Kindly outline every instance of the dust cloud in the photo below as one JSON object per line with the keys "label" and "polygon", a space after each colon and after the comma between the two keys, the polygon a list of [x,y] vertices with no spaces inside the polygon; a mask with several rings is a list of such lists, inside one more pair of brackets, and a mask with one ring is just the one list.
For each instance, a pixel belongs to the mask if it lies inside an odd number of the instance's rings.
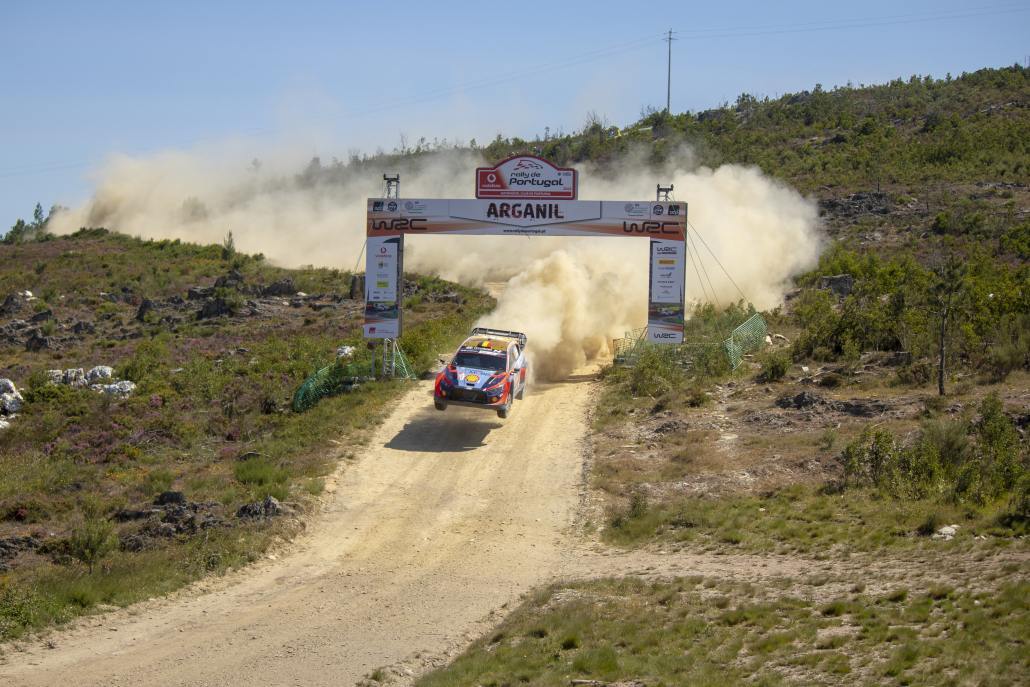
{"label": "dust cloud", "polygon": [[[173,238],[205,244],[220,243],[231,230],[238,250],[265,254],[271,261],[286,266],[311,265],[353,269],[363,246],[366,198],[382,196],[382,172],[401,173],[401,197],[472,197],[474,168],[484,162],[473,150],[433,153],[390,165],[369,162],[349,165],[315,163],[287,151],[267,154],[259,161],[227,146],[191,152],[168,152],[144,158],[115,157],[100,171],[94,195],[88,203],[55,216],[51,225],[56,233],[68,233],[84,226],[101,226],[145,238]],[[560,379],[588,361],[608,354],[610,340],[646,323],[647,241],[612,239],[438,236],[413,238],[406,245],[405,267],[469,284],[508,281],[495,310],[479,323],[527,332],[531,365],[537,379]],[[793,190],[750,167],[727,164],[716,169],[695,166],[691,151],[685,147],[657,172],[630,154],[612,168],[581,167],[581,199],[637,200],[654,198],[656,182],[674,184],[674,198],[688,203],[688,221],[708,246],[697,240],[687,248],[708,275],[703,284],[688,258],[687,299],[728,304],[744,297],[761,310],[779,305],[795,274],[814,265],[822,245],[816,206]],[[712,257],[713,253],[732,277],[732,282]]]}

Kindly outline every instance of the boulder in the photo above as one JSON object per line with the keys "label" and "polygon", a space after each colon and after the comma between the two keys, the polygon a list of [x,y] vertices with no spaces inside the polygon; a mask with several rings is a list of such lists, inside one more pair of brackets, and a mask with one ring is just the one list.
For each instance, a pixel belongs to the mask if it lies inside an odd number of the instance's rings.
{"label": "boulder", "polygon": [[7,415],[13,415],[21,410],[23,403],[23,397],[16,391],[12,393],[9,392],[0,394],[0,413]]}
{"label": "boulder", "polygon": [[136,390],[136,384],[127,380],[123,380],[109,384],[99,384],[93,385],[90,387],[101,393],[119,397],[125,397],[130,395]]}
{"label": "boulder", "polygon": [[21,293],[11,293],[6,296],[2,304],[0,304],[0,315],[8,316],[17,313],[25,306],[27,300]]}
{"label": "boulder", "polygon": [[244,285],[244,279],[240,272],[234,269],[225,275],[218,278],[214,285],[217,288],[229,288],[238,290]]}
{"label": "boulder", "polygon": [[113,378],[113,368],[109,366],[99,365],[90,369],[86,375],[88,382],[92,384],[100,382],[104,380],[108,380]]}
{"label": "boulder", "polygon": [[781,408],[788,409],[801,409],[813,406],[824,402],[820,396],[807,391],[803,391],[794,396],[782,396],[776,400],[776,405]]}
{"label": "boulder", "polygon": [[145,297],[140,304],[135,317],[136,321],[144,322],[147,315],[156,309],[155,302]]}
{"label": "boulder", "polygon": [[184,493],[180,491],[165,491],[158,495],[154,500],[154,504],[158,506],[177,505],[184,505],[188,502]]}
{"label": "boulder", "polygon": [[13,566],[8,562],[21,553],[38,550],[42,544],[41,540],[38,536],[32,535],[27,536],[16,536],[0,538],[0,571],[10,570]]}
{"label": "boulder", "polygon": [[25,345],[28,352],[37,352],[41,350],[53,348],[55,342],[51,337],[45,336],[41,333],[39,329],[33,329]]}
{"label": "boulder", "polygon": [[0,378],[0,393],[9,393],[14,394],[19,392],[12,380],[5,378]]}
{"label": "boulder", "polygon": [[852,292],[854,285],[854,279],[852,275],[848,274],[839,274],[841,275],[824,276],[820,278],[820,288],[829,290],[839,297],[845,297]]}
{"label": "boulder", "polygon": [[202,287],[197,286],[193,287],[190,287],[187,292],[187,300],[201,300],[210,297],[213,293],[214,289],[211,287]]}
{"label": "boulder", "polygon": [[10,426],[10,422],[0,417],[0,431],[7,430]]}
{"label": "boulder", "polygon": [[71,368],[64,371],[63,379],[62,382],[67,385],[78,388],[84,387],[88,385],[88,383],[85,372],[83,368]]}
{"label": "boulder", "polygon": [[51,309],[47,309],[36,313],[29,318],[29,322],[34,323],[38,323],[46,321],[54,318],[53,312]]}
{"label": "boulder", "polygon": [[77,321],[71,326],[71,331],[77,335],[81,335],[89,333],[91,334],[95,332],[95,327],[93,323],[84,321]]}
{"label": "boulder", "polygon": [[63,383],[64,371],[60,369],[51,369],[46,372],[49,383],[54,384],[59,384]]}
{"label": "boulder", "polygon": [[284,511],[282,506],[278,500],[271,496],[266,496],[263,501],[251,503],[240,507],[236,514],[238,518],[264,518],[282,515]]}
{"label": "boulder", "polygon": [[234,309],[232,305],[225,299],[219,297],[206,300],[198,313],[198,318],[203,319],[233,314]]}

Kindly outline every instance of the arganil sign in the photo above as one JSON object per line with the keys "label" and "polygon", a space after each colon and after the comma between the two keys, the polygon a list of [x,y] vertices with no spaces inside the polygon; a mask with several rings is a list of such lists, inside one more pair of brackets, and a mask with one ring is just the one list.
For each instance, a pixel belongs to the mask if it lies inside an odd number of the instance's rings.
{"label": "arganil sign", "polygon": [[401,333],[403,298],[403,253],[405,236],[464,235],[530,237],[559,236],[638,237],[650,240],[648,319],[648,341],[661,344],[682,343],[684,329],[687,204],[675,201],[583,201],[577,199],[577,171],[558,167],[536,156],[520,155],[476,170],[476,199],[369,198],[367,203],[365,303],[365,338],[397,338]]}
{"label": "arganil sign", "polygon": [[492,167],[481,167],[476,169],[476,199],[508,199],[515,198],[538,199],[556,199],[575,200],[577,196],[577,173],[575,169],[557,167],[547,160],[531,155],[517,155],[502,161]]}

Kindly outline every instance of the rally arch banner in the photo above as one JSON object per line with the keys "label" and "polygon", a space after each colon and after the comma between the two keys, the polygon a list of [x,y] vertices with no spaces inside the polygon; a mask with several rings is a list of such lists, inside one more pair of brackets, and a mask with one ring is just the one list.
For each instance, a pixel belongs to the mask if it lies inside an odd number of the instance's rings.
{"label": "rally arch banner", "polygon": [[[504,195],[474,199],[368,199],[367,218],[365,338],[397,338],[401,332],[403,240],[406,235],[441,235],[580,236],[646,238],[650,241],[648,340],[657,343],[682,343],[685,309],[685,249],[687,206],[684,202],[610,201],[583,201],[552,196],[534,197]],[[479,168],[477,176],[485,169],[524,173],[528,167],[517,169],[519,158],[511,158],[492,168]],[[488,173],[477,177],[477,196],[482,190],[478,182],[491,183]],[[566,189],[575,192],[576,179],[574,174],[566,183]],[[534,164],[547,162],[531,156],[521,156]],[[542,175],[536,179],[546,180],[543,170],[529,167]]]}

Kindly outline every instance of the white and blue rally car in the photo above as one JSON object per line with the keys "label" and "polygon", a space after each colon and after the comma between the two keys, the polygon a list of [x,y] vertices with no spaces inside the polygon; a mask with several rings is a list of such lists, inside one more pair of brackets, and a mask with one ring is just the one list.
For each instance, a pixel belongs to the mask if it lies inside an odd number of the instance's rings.
{"label": "white and blue rally car", "polygon": [[434,389],[434,404],[437,410],[443,411],[450,405],[495,409],[499,417],[506,418],[516,398],[523,399],[528,371],[528,364],[525,353],[527,338],[523,333],[505,330],[476,327],[458,349],[454,356],[437,376]]}

